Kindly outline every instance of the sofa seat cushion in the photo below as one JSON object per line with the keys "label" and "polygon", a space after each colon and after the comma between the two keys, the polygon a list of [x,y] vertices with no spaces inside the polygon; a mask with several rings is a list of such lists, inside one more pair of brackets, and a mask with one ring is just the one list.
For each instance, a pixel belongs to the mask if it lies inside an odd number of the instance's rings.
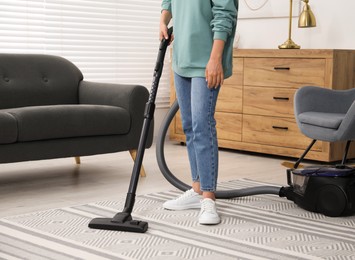
{"label": "sofa seat cushion", "polygon": [[0,111],[0,138],[0,144],[8,144],[16,142],[17,140],[18,133],[17,128],[17,122],[15,117],[8,113]]}
{"label": "sofa seat cushion", "polygon": [[130,116],[128,111],[123,108],[111,106],[95,105],[78,105],[63,105],[37,106],[9,109],[3,110],[15,118],[17,122],[17,141],[21,142],[65,138],[90,136],[111,135],[115,135],[128,134],[130,127]]}

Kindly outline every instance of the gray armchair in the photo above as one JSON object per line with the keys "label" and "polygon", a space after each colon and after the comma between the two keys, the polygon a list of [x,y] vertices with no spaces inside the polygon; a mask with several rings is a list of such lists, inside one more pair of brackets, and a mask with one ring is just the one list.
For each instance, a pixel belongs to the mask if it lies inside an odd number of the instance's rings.
{"label": "gray armchair", "polygon": [[300,159],[305,157],[306,154],[317,140],[332,142],[341,141],[347,141],[342,163],[345,164],[350,142],[355,139],[355,89],[345,90],[333,90],[319,87],[307,86],[299,89],[296,92],[294,100],[296,121],[301,132],[305,135],[313,140],[312,142]]}
{"label": "gray armchair", "polygon": [[[130,151],[133,158],[138,145],[143,121],[145,104],[149,95],[148,91],[144,86],[87,82],[83,80],[83,76],[79,69],[72,63],[65,59],[57,56],[32,54],[0,54],[0,163],[5,163],[67,157],[76,157],[78,164],[81,156],[126,151]],[[151,146],[153,134],[152,128],[150,132],[147,148]]]}

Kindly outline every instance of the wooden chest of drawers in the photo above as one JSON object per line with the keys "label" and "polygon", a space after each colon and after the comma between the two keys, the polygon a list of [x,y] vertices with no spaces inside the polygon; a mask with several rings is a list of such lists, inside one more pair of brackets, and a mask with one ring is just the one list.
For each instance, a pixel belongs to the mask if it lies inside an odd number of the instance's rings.
{"label": "wooden chest of drawers", "polygon": [[[355,87],[355,51],[351,50],[257,50],[235,49],[234,54],[234,73],[232,77],[226,80],[221,89],[217,104],[216,115],[219,147],[292,157],[299,157],[308,145],[311,140],[300,133],[294,118],[293,99],[295,91],[302,86],[319,86],[332,89],[347,89]],[[306,158],[326,162],[340,160],[344,149],[344,143],[331,143],[318,141]],[[181,142],[185,141],[181,125],[180,115],[177,115],[170,128],[170,139]],[[172,78],[171,91],[171,101],[176,100]],[[355,157],[355,144],[350,151],[349,157]]]}

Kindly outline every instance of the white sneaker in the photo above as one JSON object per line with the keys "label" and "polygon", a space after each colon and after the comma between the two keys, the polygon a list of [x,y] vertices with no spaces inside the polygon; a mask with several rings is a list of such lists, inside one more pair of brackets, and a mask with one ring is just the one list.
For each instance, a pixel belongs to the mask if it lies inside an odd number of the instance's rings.
{"label": "white sneaker", "polygon": [[201,210],[199,216],[199,224],[210,225],[219,224],[221,221],[216,209],[216,204],[214,200],[207,198],[206,198],[201,201]]}
{"label": "white sneaker", "polygon": [[170,210],[180,210],[193,209],[197,209],[201,208],[201,199],[204,197],[198,193],[196,193],[193,189],[189,189],[191,190],[188,190],[177,198],[172,200],[166,201],[163,205],[164,208]]}

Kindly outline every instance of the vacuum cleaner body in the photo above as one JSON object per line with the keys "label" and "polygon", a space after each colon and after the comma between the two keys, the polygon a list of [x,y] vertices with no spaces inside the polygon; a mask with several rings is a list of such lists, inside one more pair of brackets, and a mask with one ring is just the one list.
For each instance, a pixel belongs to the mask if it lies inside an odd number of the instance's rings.
{"label": "vacuum cleaner body", "polygon": [[345,167],[310,167],[302,169],[287,169],[287,176],[289,187],[282,188],[280,192],[280,196],[284,196],[288,199],[294,201],[294,203],[308,211],[321,213],[327,216],[334,217],[352,215],[355,211],[355,168]]}

